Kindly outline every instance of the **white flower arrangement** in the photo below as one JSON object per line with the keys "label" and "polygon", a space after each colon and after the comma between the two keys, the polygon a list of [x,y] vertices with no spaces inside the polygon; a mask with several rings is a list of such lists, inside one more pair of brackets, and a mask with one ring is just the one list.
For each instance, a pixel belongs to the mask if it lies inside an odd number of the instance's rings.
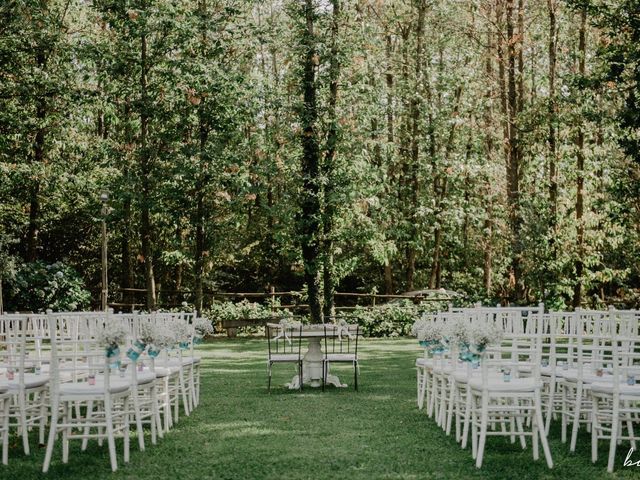
{"label": "white flower arrangement", "polygon": [[469,343],[469,334],[470,324],[466,321],[461,319],[457,319],[450,322],[448,322],[445,328],[444,336],[447,340],[450,345],[460,345]]}
{"label": "white flower arrangement", "polygon": [[476,354],[484,352],[488,345],[492,345],[499,344],[502,340],[504,336],[504,332],[496,323],[489,323],[477,324],[470,326],[468,343],[469,343],[471,352]]}
{"label": "white flower arrangement", "polygon": [[190,341],[194,332],[194,330],[192,326],[186,323],[180,322],[175,322],[172,326],[172,330],[174,335],[174,339],[175,343],[186,343]]}
{"label": "white flower arrangement", "polygon": [[207,335],[213,334],[214,330],[213,326],[210,320],[203,318],[198,318],[194,320],[192,326],[198,335],[203,336],[203,337]]}
{"label": "white flower arrangement", "polygon": [[416,320],[413,324],[411,330],[411,335],[413,336],[418,337],[419,332],[427,325],[427,321],[426,320],[421,318],[421,319]]}
{"label": "white flower arrangement", "polygon": [[158,331],[158,326],[152,323],[144,322],[139,325],[139,331],[138,340],[145,344],[145,345],[153,343],[153,341],[156,335],[157,329]]}
{"label": "white flower arrangement", "polygon": [[172,347],[176,342],[175,338],[175,334],[170,329],[165,326],[155,325],[153,329],[153,333],[150,339],[150,344],[156,349],[160,350],[165,348]]}
{"label": "white flower arrangement", "polygon": [[113,321],[107,321],[102,329],[97,332],[96,338],[100,345],[106,348],[114,348],[125,344],[128,333],[127,329],[119,322]]}
{"label": "white flower arrangement", "polygon": [[431,343],[440,342],[443,340],[443,329],[441,325],[434,323],[426,323],[425,321],[425,325],[417,332],[417,339],[421,342],[427,342]]}

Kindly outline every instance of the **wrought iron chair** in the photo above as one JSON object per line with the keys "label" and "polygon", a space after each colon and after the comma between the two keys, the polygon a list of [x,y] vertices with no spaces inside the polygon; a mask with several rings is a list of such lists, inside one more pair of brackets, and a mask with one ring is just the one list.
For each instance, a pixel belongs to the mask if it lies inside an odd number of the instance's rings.
{"label": "wrought iron chair", "polygon": [[268,358],[267,362],[268,376],[268,391],[271,392],[272,366],[276,363],[291,363],[296,364],[299,378],[299,389],[303,390],[303,364],[301,352],[302,336],[302,324],[296,323],[281,324],[267,323],[266,329],[268,344]]}
{"label": "wrought iron chair", "polygon": [[359,371],[358,354],[358,339],[360,335],[360,329],[359,325],[343,324],[324,324],[324,350],[323,363],[322,386],[323,391],[324,391],[330,364],[333,363],[351,363],[354,368],[354,385],[356,392],[358,389],[358,375]]}

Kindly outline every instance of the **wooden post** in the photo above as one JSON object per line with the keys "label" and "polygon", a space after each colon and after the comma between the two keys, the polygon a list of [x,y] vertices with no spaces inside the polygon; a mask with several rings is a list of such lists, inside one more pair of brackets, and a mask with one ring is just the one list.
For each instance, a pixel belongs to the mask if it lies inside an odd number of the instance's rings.
{"label": "wooden post", "polygon": [[275,309],[275,287],[273,286],[270,287],[271,301],[271,310],[274,311]]}

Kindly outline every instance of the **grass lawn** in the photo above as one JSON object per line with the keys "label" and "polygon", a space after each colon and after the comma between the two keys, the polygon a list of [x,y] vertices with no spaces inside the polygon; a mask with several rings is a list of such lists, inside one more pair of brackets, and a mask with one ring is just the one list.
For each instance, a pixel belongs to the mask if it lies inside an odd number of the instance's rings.
{"label": "grass lawn", "polygon": [[[139,452],[134,438],[131,443],[131,462],[122,464],[122,441],[118,441],[119,469],[114,475],[110,471],[106,442],[102,448],[94,441],[86,452],[79,452],[79,441],[71,443],[70,463],[62,465],[60,443],[57,443],[48,477],[58,479],[201,479],[334,479],[447,479],[640,478],[640,468],[621,466],[628,449],[620,447],[615,475],[606,474],[606,445],[602,444],[600,450],[601,459],[595,466],[590,463],[590,437],[584,433],[579,439],[577,453],[569,454],[567,445],[561,444],[557,425],[552,431],[550,442],[555,467],[550,471],[542,458],[534,463],[530,447],[524,451],[503,437],[489,437],[483,469],[476,470],[469,450],[462,451],[452,436],[448,437],[416,406],[414,359],[421,354],[415,341],[406,339],[367,339],[361,343],[361,363],[360,392],[353,391],[351,367],[336,367],[332,370],[351,386],[345,389],[328,388],[323,394],[320,389],[306,388],[303,393],[286,390],[282,385],[295,374],[291,365],[275,365],[272,394],[266,393],[266,341],[262,339],[216,340],[198,347],[203,358],[201,404],[190,417],[182,417],[178,425],[154,447],[147,438],[147,452]],[[0,466],[0,479],[40,479],[45,448],[35,448],[30,458],[23,456],[18,438],[12,436],[9,467]]]}

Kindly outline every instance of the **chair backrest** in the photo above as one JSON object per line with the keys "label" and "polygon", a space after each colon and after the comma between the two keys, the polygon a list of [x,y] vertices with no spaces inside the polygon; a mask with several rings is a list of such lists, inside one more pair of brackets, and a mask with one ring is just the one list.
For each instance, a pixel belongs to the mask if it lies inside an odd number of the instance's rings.
{"label": "chair backrest", "polygon": [[297,354],[300,359],[301,357],[302,331],[303,327],[301,323],[287,323],[281,324],[267,323],[266,328],[268,344],[268,349],[269,359],[272,355],[281,354]]}
{"label": "chair backrest", "polygon": [[358,345],[358,341],[360,334],[360,328],[359,324],[340,324],[328,323],[322,325],[324,333],[324,353],[337,353],[352,354],[357,357]]}
{"label": "chair backrest", "polygon": [[103,374],[105,392],[109,392],[110,384],[110,362],[116,361],[107,359],[104,346],[100,345],[95,336],[95,332],[90,332],[87,327],[86,319],[78,315],[63,313],[49,313],[48,318],[51,347],[51,362],[50,369],[51,379],[50,386],[52,395],[57,394],[61,382],[66,380],[77,381],[84,379],[89,375]]}

